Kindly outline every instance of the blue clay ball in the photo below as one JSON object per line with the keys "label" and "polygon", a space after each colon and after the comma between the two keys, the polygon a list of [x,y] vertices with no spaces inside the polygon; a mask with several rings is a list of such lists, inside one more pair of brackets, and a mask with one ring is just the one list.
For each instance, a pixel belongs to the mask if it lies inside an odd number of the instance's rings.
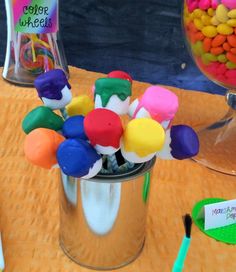
{"label": "blue clay ball", "polygon": [[67,138],[76,138],[84,140],[88,140],[84,130],[84,117],[80,115],[76,115],[78,116],[73,116],[67,119],[64,123],[62,129],[63,135]]}
{"label": "blue clay ball", "polygon": [[171,138],[171,142],[170,146],[172,150],[171,151],[172,156],[177,159],[181,160],[193,157],[197,155],[199,151],[199,141],[198,137],[196,133],[191,127],[184,125],[177,125],[171,127],[171,131],[170,134]]}
{"label": "blue clay ball", "polygon": [[91,145],[85,141],[78,139],[67,139],[60,145],[57,151],[57,157],[58,163],[60,167],[64,174],[74,177],[79,178],[84,176],[88,174],[90,169],[95,163],[97,161],[101,159],[101,157]]}

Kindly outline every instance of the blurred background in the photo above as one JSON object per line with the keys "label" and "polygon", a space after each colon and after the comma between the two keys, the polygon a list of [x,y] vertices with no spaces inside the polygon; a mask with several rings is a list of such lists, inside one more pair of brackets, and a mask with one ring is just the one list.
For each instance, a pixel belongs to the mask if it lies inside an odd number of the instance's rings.
{"label": "blurred background", "polygon": [[[92,71],[108,73],[112,70],[120,69],[128,72],[136,80],[158,84],[169,85],[192,90],[197,90],[212,93],[224,94],[226,90],[210,82],[205,76],[204,77],[195,66],[188,53],[184,43],[184,39],[181,27],[181,12],[182,0],[122,0],[118,1],[110,0],[60,0],[60,30],[66,53],[68,64]],[[0,24],[1,28],[0,41],[0,65],[3,67],[6,43],[6,18],[4,0],[0,0]]]}

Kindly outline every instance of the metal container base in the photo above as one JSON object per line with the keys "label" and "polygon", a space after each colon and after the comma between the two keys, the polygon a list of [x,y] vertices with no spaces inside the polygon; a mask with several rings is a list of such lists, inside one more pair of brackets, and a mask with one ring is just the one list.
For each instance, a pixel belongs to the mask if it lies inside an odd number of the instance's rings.
{"label": "metal container base", "polygon": [[140,249],[137,253],[137,254],[133,256],[127,261],[123,263],[118,265],[119,266],[103,267],[89,266],[89,265],[79,262],[78,259],[72,257],[69,252],[68,252],[61,239],[60,237],[59,242],[59,244],[62,250],[66,256],[74,262],[81,266],[85,267],[86,268],[95,270],[104,271],[112,270],[121,268],[133,262],[139,257],[143,250],[145,243],[145,239]]}

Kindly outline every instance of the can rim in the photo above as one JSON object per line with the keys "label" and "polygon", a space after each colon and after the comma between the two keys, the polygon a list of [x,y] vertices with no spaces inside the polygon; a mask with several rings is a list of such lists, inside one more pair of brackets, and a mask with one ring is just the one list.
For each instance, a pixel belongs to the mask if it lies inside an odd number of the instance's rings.
{"label": "can rim", "polygon": [[156,155],[154,158],[147,162],[140,164],[140,167],[137,168],[132,171],[126,173],[107,175],[108,174],[104,175],[100,174],[93,178],[85,180],[88,181],[100,183],[112,183],[125,182],[129,180],[131,180],[137,177],[141,176],[145,173],[149,171],[154,165],[156,161]]}

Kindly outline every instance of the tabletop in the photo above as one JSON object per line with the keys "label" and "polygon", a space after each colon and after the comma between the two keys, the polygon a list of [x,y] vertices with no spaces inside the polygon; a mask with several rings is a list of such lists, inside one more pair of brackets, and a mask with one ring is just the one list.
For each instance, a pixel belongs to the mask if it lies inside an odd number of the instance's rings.
{"label": "tabletop", "polygon": [[[60,248],[58,240],[59,224],[58,183],[58,174],[56,169],[49,171],[32,166],[25,160],[23,152],[23,144],[25,136],[21,129],[21,123],[26,113],[41,103],[33,89],[13,86],[0,79],[0,132],[0,230],[2,234],[6,266],[5,272],[36,272],[40,271],[65,272],[87,272],[91,270],[79,266],[66,257]],[[152,182],[152,189],[150,193],[149,208],[147,223],[147,237],[143,251],[139,258],[132,263],[118,271],[127,272],[156,271],[169,272],[176,257],[184,232],[182,221],[182,214],[190,213],[195,203],[203,198],[216,197],[227,199],[235,199],[236,183],[235,177],[223,175],[208,169],[190,160],[182,161],[164,161],[158,160],[155,166]],[[198,272],[229,272],[236,271],[236,251],[234,246],[218,242],[206,236],[193,225],[192,241],[185,265],[185,271]],[[223,97],[192,91],[186,91],[170,87],[179,96],[180,108],[175,119],[175,124],[187,124],[197,128],[203,127],[217,120],[225,114],[227,110]],[[91,87],[96,79],[105,75],[70,67],[72,91],[74,95],[91,92]],[[133,85],[134,98],[141,94],[150,85],[135,81]]]}

